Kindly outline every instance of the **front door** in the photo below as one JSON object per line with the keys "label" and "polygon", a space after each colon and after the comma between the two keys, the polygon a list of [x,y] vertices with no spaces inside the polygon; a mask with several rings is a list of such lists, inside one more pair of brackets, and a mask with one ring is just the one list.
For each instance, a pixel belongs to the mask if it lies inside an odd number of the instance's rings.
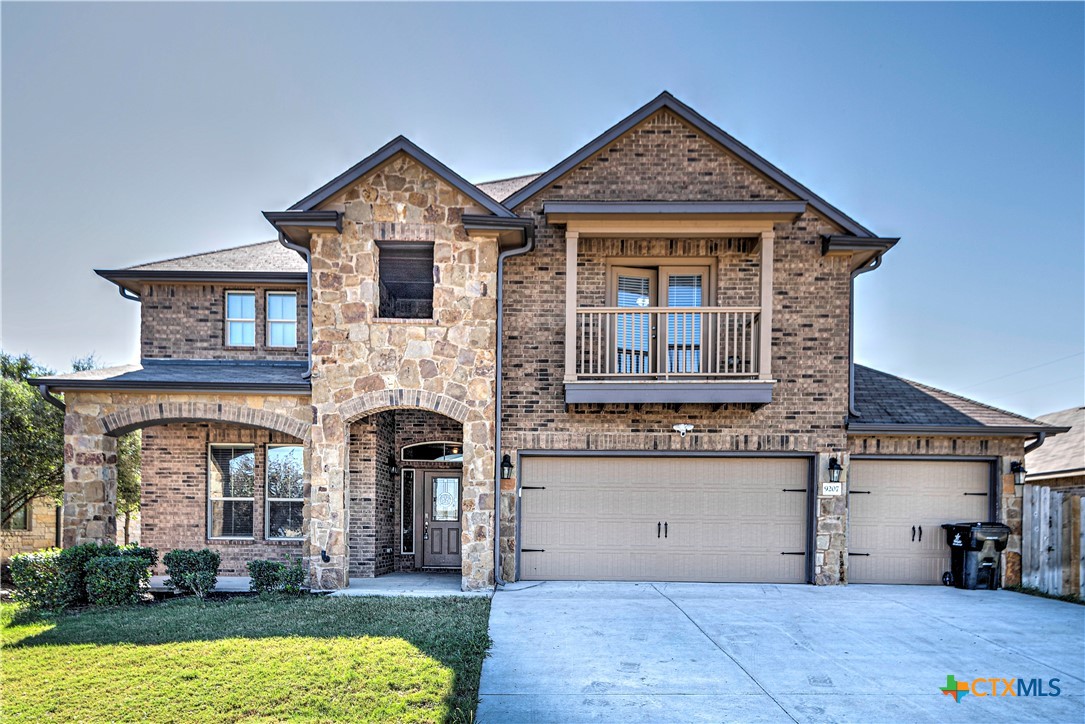
{"label": "front door", "polygon": [[460,475],[452,472],[425,472],[423,483],[424,487],[423,498],[422,531],[423,567],[444,567],[459,568],[461,564],[460,546],[461,532],[461,503]]}

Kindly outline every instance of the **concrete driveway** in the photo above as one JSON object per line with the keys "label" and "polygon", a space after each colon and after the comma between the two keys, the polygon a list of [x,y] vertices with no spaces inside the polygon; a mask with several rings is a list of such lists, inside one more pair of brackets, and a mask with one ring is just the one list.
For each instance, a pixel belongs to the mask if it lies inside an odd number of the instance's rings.
{"label": "concrete driveway", "polygon": [[[494,644],[481,676],[479,722],[677,721],[810,722],[1026,721],[1085,722],[1085,607],[1002,591],[965,591],[943,587],[865,586],[830,587],[730,584],[664,584],[546,582],[513,584],[493,596],[490,629]],[[959,704],[939,691],[951,673],[959,681],[987,678],[1041,678],[1048,694],[1048,679],[1057,678],[1061,696],[964,696]],[[990,690],[990,684],[977,685],[977,695]]]}

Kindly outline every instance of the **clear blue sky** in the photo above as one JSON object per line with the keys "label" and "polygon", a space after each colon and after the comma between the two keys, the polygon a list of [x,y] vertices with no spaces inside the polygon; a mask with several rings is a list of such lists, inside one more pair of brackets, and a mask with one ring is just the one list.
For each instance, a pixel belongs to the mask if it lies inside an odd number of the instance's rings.
{"label": "clear blue sky", "polygon": [[4,350],[29,353],[57,369],[91,350],[109,364],[137,360],[138,307],[90,271],[273,238],[259,211],[284,208],[401,132],[474,182],[545,169],[666,88],[879,234],[904,237],[882,268],[858,283],[857,360],[1032,416],[1083,403],[1085,235],[1085,6],[1078,4],[395,5],[2,4],[2,313]]}

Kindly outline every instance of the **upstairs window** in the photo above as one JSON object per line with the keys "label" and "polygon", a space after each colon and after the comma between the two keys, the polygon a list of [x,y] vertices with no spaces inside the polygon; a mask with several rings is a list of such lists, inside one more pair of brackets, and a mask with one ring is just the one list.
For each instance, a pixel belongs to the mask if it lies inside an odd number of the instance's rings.
{"label": "upstairs window", "polygon": [[272,347],[285,347],[292,348],[297,346],[297,294],[293,292],[267,292],[267,346]]}
{"label": "upstairs window", "polygon": [[29,530],[29,519],[28,512],[30,503],[25,503],[16,509],[2,526],[3,530],[16,531],[24,531]]}
{"label": "upstairs window", "polygon": [[431,319],[433,315],[433,297],[435,272],[434,261],[434,245],[430,243],[400,242],[377,242],[379,253],[379,316],[383,318],[408,318]]}
{"label": "upstairs window", "polygon": [[210,445],[209,458],[208,534],[210,538],[253,538],[253,521],[255,469],[255,454],[253,446],[227,445]]}
{"label": "upstairs window", "polygon": [[226,345],[234,346],[254,347],[256,318],[255,309],[255,292],[226,292]]}
{"label": "upstairs window", "polygon": [[301,539],[305,536],[302,525],[303,519],[303,447],[294,445],[276,445],[267,447],[266,516],[267,524],[266,539]]}

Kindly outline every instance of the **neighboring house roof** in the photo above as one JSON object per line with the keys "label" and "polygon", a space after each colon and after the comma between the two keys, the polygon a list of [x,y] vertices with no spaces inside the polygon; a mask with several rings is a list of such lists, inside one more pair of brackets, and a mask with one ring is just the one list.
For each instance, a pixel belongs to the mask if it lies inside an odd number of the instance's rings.
{"label": "neighboring house roof", "polygon": [[509,208],[515,208],[548,186],[658,111],[665,108],[785,189],[791,192],[852,234],[863,237],[873,237],[875,234],[814,193],[809,189],[670,94],[665,91],[658,96],[550,169],[522,187],[502,201]]}
{"label": "neighboring house roof", "polygon": [[540,172],[531,174],[485,182],[476,184],[477,187],[492,198],[498,201],[502,201],[542,175]]}
{"label": "neighboring house roof", "polygon": [[39,386],[43,385],[55,391],[74,390],[234,391],[257,393],[310,394],[310,383],[304,376],[307,370],[307,362],[208,360],[145,360],[142,364],[111,367],[32,379],[29,383]]}
{"label": "neighboring house roof", "polygon": [[290,207],[289,211],[305,211],[312,210],[399,153],[405,153],[449,184],[495,215],[502,217],[511,217],[516,216],[511,211],[419,147],[404,136],[398,136],[375,152]]}
{"label": "neighboring house roof", "polygon": [[1066,428],[1011,413],[938,389],[860,365],[855,365],[855,405],[860,415],[849,419],[848,430],[853,433],[920,434],[978,434],[1035,435],[1040,432],[1062,433]]}
{"label": "neighboring house roof", "polygon": [[1027,454],[1025,464],[1028,479],[1085,475],[1085,407],[1078,406],[1036,418],[1046,424],[1070,428],[1068,433],[1046,441],[1044,445]]}

